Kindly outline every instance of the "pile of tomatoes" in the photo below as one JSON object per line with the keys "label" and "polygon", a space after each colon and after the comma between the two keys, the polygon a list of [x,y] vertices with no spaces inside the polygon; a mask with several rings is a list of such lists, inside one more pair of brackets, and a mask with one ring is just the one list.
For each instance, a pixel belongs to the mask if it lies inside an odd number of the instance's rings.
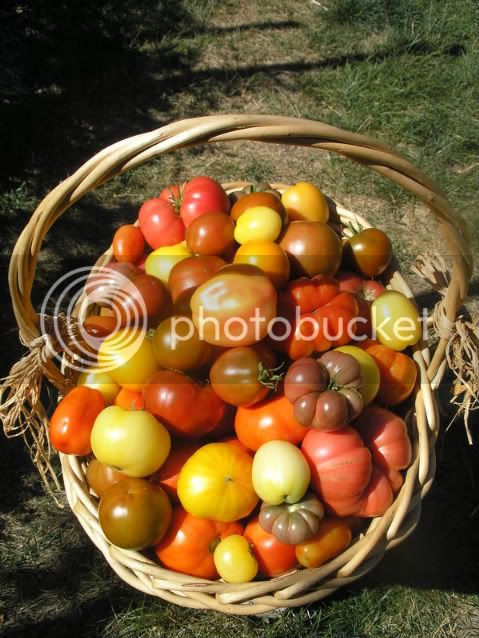
{"label": "pile of tomatoes", "polygon": [[[91,275],[85,291],[92,310],[81,325],[93,344],[94,363],[78,376],[77,385],[60,401],[50,420],[50,441],[59,452],[85,457],[86,476],[93,497],[98,499],[99,522],[108,541],[121,548],[146,551],[168,569],[203,578],[245,583],[256,577],[274,577],[299,567],[318,567],[343,551],[369,518],[384,514],[403,483],[403,472],[411,463],[411,446],[405,421],[389,409],[408,400],[416,382],[416,365],[407,352],[422,336],[415,304],[398,292],[386,290],[377,278],[388,269],[392,256],[391,242],[382,230],[355,228],[346,239],[332,205],[315,185],[301,181],[280,194],[268,185],[228,193],[210,177],[197,177],[182,185],[171,185],[140,207],[137,224],[121,226],[113,236],[113,259],[106,270]],[[403,323],[399,336],[391,330],[390,319]]]}

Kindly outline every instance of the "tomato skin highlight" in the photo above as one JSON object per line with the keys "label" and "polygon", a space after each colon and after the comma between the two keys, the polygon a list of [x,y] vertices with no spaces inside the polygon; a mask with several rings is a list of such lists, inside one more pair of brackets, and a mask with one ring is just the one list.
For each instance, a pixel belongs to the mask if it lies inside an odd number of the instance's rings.
{"label": "tomato skin highlight", "polygon": [[91,453],[90,437],[95,420],[105,406],[104,398],[98,390],[82,386],[76,386],[60,401],[50,419],[50,426],[49,430],[51,443],[56,450],[63,453],[82,456]]}

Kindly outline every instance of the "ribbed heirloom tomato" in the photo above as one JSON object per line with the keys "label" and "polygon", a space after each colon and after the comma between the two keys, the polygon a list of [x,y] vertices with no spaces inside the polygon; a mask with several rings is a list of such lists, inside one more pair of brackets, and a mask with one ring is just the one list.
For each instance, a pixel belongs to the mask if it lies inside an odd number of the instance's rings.
{"label": "ribbed heirloom tomato", "polygon": [[196,516],[223,522],[231,522],[249,515],[259,500],[253,488],[252,479],[252,457],[238,446],[227,443],[210,443],[197,450],[186,462],[182,468],[178,477],[177,488],[178,497],[185,510]]}
{"label": "ribbed heirloom tomato", "polygon": [[174,510],[171,524],[164,538],[155,548],[156,555],[162,564],[169,569],[201,578],[214,579],[219,577],[214,563],[213,556],[215,550],[220,541],[230,535],[243,533],[243,527],[239,522],[225,523],[198,518],[186,512],[181,506],[177,506]]}

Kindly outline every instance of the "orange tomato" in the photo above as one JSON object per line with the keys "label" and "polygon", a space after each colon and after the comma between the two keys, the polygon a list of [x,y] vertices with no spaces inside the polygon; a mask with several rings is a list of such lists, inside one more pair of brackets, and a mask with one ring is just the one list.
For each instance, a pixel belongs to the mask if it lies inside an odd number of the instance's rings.
{"label": "orange tomato", "polygon": [[198,518],[186,512],[181,506],[177,506],[174,510],[171,524],[165,536],[160,543],[155,546],[156,555],[160,561],[166,568],[179,572],[206,579],[217,579],[218,575],[213,558],[214,551],[221,540],[230,535],[243,533],[243,526],[238,522],[224,523]]}
{"label": "orange tomato", "polygon": [[126,388],[122,388],[115,398],[114,405],[121,407],[127,410],[140,410],[144,409],[144,405],[143,396],[142,392],[137,392],[130,390]]}
{"label": "orange tomato", "polygon": [[121,225],[114,234],[112,245],[113,253],[118,262],[125,262],[134,263],[143,255],[145,244],[145,240],[142,232],[139,227],[132,225]]}
{"label": "orange tomato", "polygon": [[417,377],[417,370],[415,362],[407,355],[396,351],[374,340],[370,339],[363,342],[359,342],[356,344],[369,353],[379,368],[381,378],[379,391],[376,396],[376,400],[387,405],[396,405],[402,402],[409,397],[413,390]]}
{"label": "orange tomato", "polygon": [[151,481],[161,486],[173,502],[178,502],[177,487],[178,477],[181,469],[185,463],[199,448],[201,444],[194,442],[175,442],[171,451],[165,462],[160,469],[150,476]]}
{"label": "orange tomato", "polygon": [[79,386],[72,389],[58,404],[50,420],[50,440],[54,448],[60,452],[67,454],[84,455],[91,453],[90,435],[97,416],[105,408],[105,402],[103,396],[98,390],[83,386]]}
{"label": "orange tomato", "polygon": [[260,240],[249,241],[239,247],[234,257],[233,263],[251,264],[258,267],[266,274],[277,289],[283,288],[289,279],[290,271],[290,265],[288,257],[284,251],[275,241]]}
{"label": "orange tomato", "polygon": [[236,414],[235,423],[235,429],[238,439],[245,447],[255,451],[263,444],[269,441],[276,440],[287,441],[296,445],[300,443],[306,435],[308,429],[300,425],[295,419],[292,405],[283,395],[279,395],[248,407],[239,407]]}
{"label": "orange tomato", "polygon": [[257,517],[249,522],[244,531],[244,535],[251,544],[253,548],[254,554],[258,562],[259,572],[263,577],[275,577],[296,568],[298,564],[295,552],[295,546],[283,543],[277,539],[274,535],[267,532],[261,527]]}
{"label": "orange tomato", "polygon": [[345,522],[336,518],[327,518],[322,521],[318,532],[316,536],[296,546],[295,551],[296,557],[300,564],[307,568],[316,568],[337,556],[345,549],[349,546],[352,538],[351,530]]}

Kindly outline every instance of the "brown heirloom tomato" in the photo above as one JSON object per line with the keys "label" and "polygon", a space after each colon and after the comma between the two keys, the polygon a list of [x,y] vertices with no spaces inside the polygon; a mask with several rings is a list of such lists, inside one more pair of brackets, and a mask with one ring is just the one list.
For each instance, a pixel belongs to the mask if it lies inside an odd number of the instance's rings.
{"label": "brown heirloom tomato", "polygon": [[176,312],[180,314],[190,314],[190,300],[197,287],[209,279],[221,268],[226,265],[226,262],[218,256],[192,256],[182,260],[173,267],[169,276],[168,283],[174,306]]}
{"label": "brown heirloom tomato", "polygon": [[210,385],[201,385],[189,376],[174,370],[159,370],[144,387],[144,405],[146,410],[157,417],[173,434],[198,438],[207,434],[215,429],[221,421],[225,413],[225,402],[218,397]]}
{"label": "brown heirloom tomato", "polygon": [[197,369],[209,362],[213,356],[213,346],[204,341],[200,340],[198,332],[188,317],[175,316],[163,320],[156,330],[152,341],[154,354],[160,366],[185,371]]}
{"label": "brown heirloom tomato", "polygon": [[101,498],[108,489],[114,485],[127,478],[127,475],[109,466],[102,463],[96,459],[92,459],[88,466],[86,476],[88,483],[98,497]]}
{"label": "brown heirloom tomato", "polygon": [[126,549],[139,550],[153,545],[161,540],[170,524],[172,513],[171,504],[162,488],[148,481],[142,479],[128,477],[110,488],[105,493],[99,502],[99,519],[101,527],[105,535],[114,545]]}
{"label": "brown heirloom tomato", "polygon": [[200,216],[193,220],[186,231],[186,242],[190,251],[195,254],[209,256],[230,254],[235,243],[234,236],[234,222],[229,215],[221,212],[211,212]]}
{"label": "brown heirloom tomato", "polygon": [[278,505],[271,505],[265,502],[262,504],[258,520],[262,528],[266,531],[272,534],[283,543],[296,545],[314,536],[317,532],[324,514],[324,508],[318,498],[310,493],[304,496],[301,500],[293,504],[285,503]]}
{"label": "brown heirloom tomato", "polygon": [[319,274],[328,275],[334,275],[339,267],[341,259],[341,243],[336,233],[326,224],[320,222],[302,221],[296,221],[288,223],[279,239],[279,245],[289,255],[293,271],[299,276],[305,276],[312,277]]}
{"label": "brown heirloom tomato", "polygon": [[239,347],[226,350],[217,358],[210,371],[210,381],[215,392],[226,402],[232,405],[251,405],[260,401],[274,388],[280,378],[275,372],[274,368],[277,364],[277,360],[274,354],[265,347],[260,348],[252,347]]}
{"label": "brown heirloom tomato", "polygon": [[159,278],[146,274],[141,274],[125,282],[116,293],[112,304],[118,313],[121,326],[141,325],[143,318],[147,319],[150,325],[153,325],[167,315],[171,308],[171,304],[169,296],[165,286]]}
{"label": "brown heirloom tomato", "polygon": [[374,228],[370,228],[354,233],[346,242],[344,248],[344,256],[347,264],[362,274],[368,277],[374,277],[385,271],[391,261],[393,252],[391,242],[388,236],[381,230]]}

